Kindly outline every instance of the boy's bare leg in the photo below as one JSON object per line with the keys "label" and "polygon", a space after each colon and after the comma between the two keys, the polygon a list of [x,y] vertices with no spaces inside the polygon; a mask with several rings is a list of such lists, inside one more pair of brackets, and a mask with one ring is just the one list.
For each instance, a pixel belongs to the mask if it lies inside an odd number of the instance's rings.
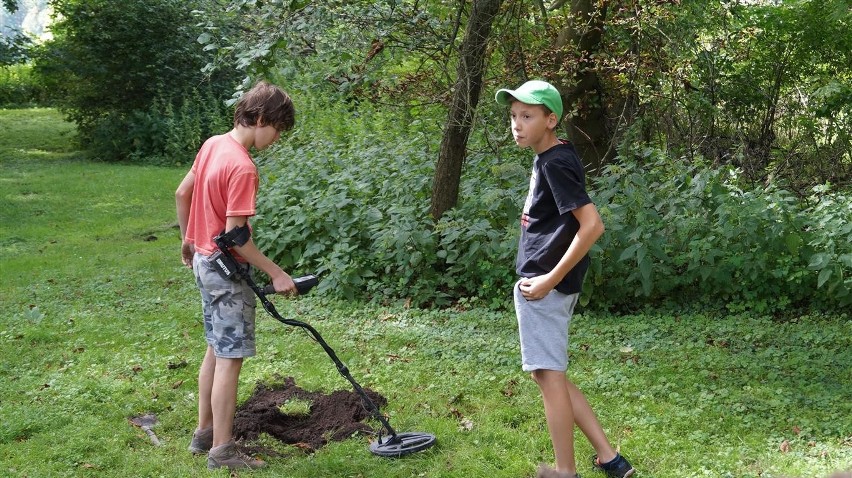
{"label": "boy's bare leg", "polygon": [[211,399],[214,432],[213,441],[213,447],[225,444],[232,440],[234,418],[236,407],[238,380],[243,361],[242,357],[232,359],[219,357],[215,359],[215,368]]}
{"label": "boy's bare leg", "polygon": [[213,415],[211,403],[211,398],[213,383],[216,360],[212,347],[208,346],[206,353],[199,371],[198,384],[199,393],[198,402],[198,429],[203,430],[213,426]]}
{"label": "boy's bare leg", "polygon": [[571,381],[566,378],[566,384],[570,397],[573,413],[574,421],[589,441],[596,451],[600,463],[606,463],[615,458],[616,452],[612,447],[605,434],[596,416],[584,395]]}
{"label": "boy's bare leg", "polygon": [[573,474],[576,472],[576,466],[574,452],[574,414],[572,404],[572,398],[569,392],[568,382],[564,372],[551,370],[535,370],[531,375],[538,385],[542,395],[547,423],[555,455],[557,471]]}

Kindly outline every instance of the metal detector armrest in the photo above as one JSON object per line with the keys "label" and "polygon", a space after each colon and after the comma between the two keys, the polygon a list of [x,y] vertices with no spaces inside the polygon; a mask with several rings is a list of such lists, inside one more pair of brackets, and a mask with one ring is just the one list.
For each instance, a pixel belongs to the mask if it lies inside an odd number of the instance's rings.
{"label": "metal detector armrest", "polygon": [[227,232],[224,231],[213,238],[214,241],[218,248],[210,257],[210,261],[222,277],[234,281],[239,280],[244,275],[245,271],[230,252],[230,248],[246,244],[251,237],[251,231],[247,224],[242,226],[236,227]]}

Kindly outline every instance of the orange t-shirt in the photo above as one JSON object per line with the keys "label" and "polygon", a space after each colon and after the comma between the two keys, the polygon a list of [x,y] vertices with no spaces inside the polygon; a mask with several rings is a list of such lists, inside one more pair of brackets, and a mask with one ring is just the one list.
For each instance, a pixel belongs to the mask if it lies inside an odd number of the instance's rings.
{"label": "orange t-shirt", "polygon": [[195,175],[195,180],[186,234],[186,240],[194,244],[196,251],[210,256],[217,248],[212,238],[224,231],[227,216],[251,216],[255,215],[256,197],[259,184],[257,170],[247,150],[229,134],[225,134],[212,137],[205,142],[198,153],[191,170]]}

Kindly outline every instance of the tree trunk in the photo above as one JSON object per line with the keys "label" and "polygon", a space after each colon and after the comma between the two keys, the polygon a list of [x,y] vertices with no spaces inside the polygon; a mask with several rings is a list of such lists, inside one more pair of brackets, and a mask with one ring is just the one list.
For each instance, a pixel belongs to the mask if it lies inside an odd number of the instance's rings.
{"label": "tree trunk", "polygon": [[435,220],[439,219],[445,211],[455,206],[458,200],[460,178],[470,132],[472,128],[474,115],[480,96],[485,63],[485,55],[492,24],[499,11],[502,0],[475,0],[473,6],[461,46],[457,77],[453,92],[453,97],[443,135],[433,181],[430,213]]}
{"label": "tree trunk", "polygon": [[781,91],[788,68],[787,64],[788,62],[789,50],[781,55],[781,61],[776,64],[773,71],[772,86],[769,91],[759,135],[756,149],[751,172],[753,178],[763,177],[768,173],[767,169],[771,160],[771,150],[776,138],[775,137],[774,127],[776,120],[776,114],[781,95]]}
{"label": "tree trunk", "polygon": [[570,78],[564,78],[560,87],[567,110],[576,112],[572,117],[567,118],[569,129],[569,138],[573,142],[589,173],[594,175],[605,162],[610,149],[610,140],[601,84],[592,57],[600,48],[604,21],[606,14],[606,3],[602,1],[600,7],[596,6],[599,2],[591,0],[574,0],[571,6],[572,22],[559,34],[556,45],[560,53],[558,58],[560,66],[565,63],[565,53],[578,54],[577,68]]}

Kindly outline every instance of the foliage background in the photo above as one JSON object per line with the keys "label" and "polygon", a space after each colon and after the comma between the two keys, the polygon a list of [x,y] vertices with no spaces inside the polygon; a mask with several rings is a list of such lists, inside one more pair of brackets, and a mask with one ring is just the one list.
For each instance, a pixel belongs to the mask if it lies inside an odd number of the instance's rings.
{"label": "foliage background", "polygon": [[32,53],[35,71],[55,104],[77,127],[81,143],[93,156],[113,161],[140,160],[150,163],[189,163],[205,138],[231,126],[223,100],[229,97],[236,83],[232,74],[205,75],[201,70],[211,54],[198,47],[197,38],[201,32],[194,12],[204,3],[195,1],[155,0],[129,2],[56,0],[49,3],[55,17],[49,29],[53,36]]}
{"label": "foliage background", "polygon": [[[0,100],[10,106],[24,94],[39,102],[53,101],[77,124],[80,139],[94,157],[154,164],[188,164],[205,137],[229,129],[231,100],[259,77],[284,85],[296,99],[298,128],[276,148],[258,157],[265,176],[256,233],[261,246],[285,267],[322,274],[324,293],[417,305],[446,305],[463,300],[499,308],[508,305],[521,201],[526,193],[531,155],[512,144],[504,111],[486,100],[477,107],[456,207],[435,222],[428,215],[431,181],[456,72],[461,34],[471,12],[469,2],[332,0],[327,2],[236,0],[226,2],[157,0],[126,2],[58,0],[48,2],[57,14],[52,40],[33,47],[3,70]],[[620,0],[607,3],[506,0],[492,30],[484,94],[540,76],[564,86],[569,117],[563,122],[565,136],[576,137],[574,126],[600,119],[605,151],[588,164],[589,186],[608,231],[592,252],[594,265],[586,281],[583,305],[621,312],[672,302],[774,312],[803,308],[846,308],[852,301],[852,212],[850,208],[852,105],[852,38],[846,34],[852,13],[843,0],[769,2]],[[591,38],[598,33],[600,42],[573,42],[572,37]]]}
{"label": "foliage background", "polygon": [[[0,99],[4,108],[56,100],[77,125],[91,156],[113,165],[84,161],[74,150],[75,135],[39,122],[45,111],[19,110],[0,126],[5,203],[0,229],[4,281],[0,298],[8,313],[0,317],[0,376],[8,392],[0,400],[0,453],[3,472],[24,476],[187,476],[205,466],[184,452],[194,421],[193,383],[199,352],[196,299],[178,259],[175,237],[171,194],[203,137],[230,127],[227,100],[260,77],[272,78],[293,93],[298,109],[298,128],[276,148],[258,156],[264,183],[257,233],[261,246],[294,272],[322,272],[322,294],[286,305],[285,313],[311,317],[363,382],[390,394],[394,425],[438,433],[441,446],[405,461],[381,461],[367,454],[360,440],[349,440],[309,457],[290,450],[259,476],[339,476],[356,472],[369,476],[521,476],[552,456],[534,383],[518,379],[511,314],[507,310],[520,204],[525,195],[531,154],[512,145],[504,112],[487,100],[478,107],[458,205],[436,223],[428,217],[428,194],[469,2],[333,0],[328,1],[92,2],[61,0],[53,3],[74,13],[58,37],[0,68]],[[602,42],[592,51],[560,40],[576,22],[571,3],[506,0],[495,27],[484,94],[538,75],[575,87],[576,72],[593,65],[598,85],[568,99],[575,119],[603,112],[607,154],[589,182],[608,229],[597,248],[572,336],[572,361],[578,382],[605,413],[607,431],[648,476],[820,476],[849,465],[850,273],[850,62],[848,1],[828,0],[774,2],[617,0],[590,15],[602,21]],[[340,387],[340,381],[314,343],[261,320],[269,352],[245,368],[246,380],[264,380],[291,369],[312,390]],[[165,448],[151,447],[145,434],[126,425],[128,416],[151,411],[160,414]],[[133,45],[165,46],[193,61],[174,61],[167,53],[142,62]],[[151,72],[169,71],[177,81],[162,83]],[[70,74],[80,86],[70,91],[61,82]],[[579,457],[593,453],[587,442],[578,441]],[[100,76],[100,54],[113,73]],[[133,88],[111,83],[124,74]],[[144,14],[154,4],[164,16]]]}
{"label": "foliage background", "polygon": [[[435,224],[428,213],[429,173],[437,144],[425,133],[400,131],[400,124],[377,124],[369,113],[366,120],[328,106],[314,111],[288,140],[263,157],[261,168],[270,172],[259,200],[263,213],[257,218],[257,238],[287,268],[321,273],[325,291],[348,297],[369,297],[380,301],[407,300],[415,304],[444,304],[463,298],[499,307],[506,304],[512,281],[518,217],[527,185],[529,159],[525,153],[511,152],[497,159],[486,153],[469,155],[462,187],[462,203]],[[622,152],[627,160],[611,165],[591,182],[592,195],[609,229],[593,251],[593,266],[585,283],[584,305],[621,310],[662,303],[720,305],[736,310],[744,308],[775,312],[803,307],[834,308],[850,304],[852,257],[852,212],[848,196],[819,186],[805,199],[776,186],[744,189],[737,169],[713,169],[670,158],[657,149]]]}
{"label": "foliage background", "polygon": [[[844,307],[850,303],[850,240],[848,102],[837,78],[851,78],[844,36],[814,35],[815,24],[839,33],[850,17],[842,2],[818,1],[753,6],[736,2],[614,2],[606,14],[606,36],[593,60],[602,82],[596,97],[610,113],[612,160],[592,176],[591,187],[609,230],[593,254],[596,264],[586,284],[585,303],[621,310],[669,301],[706,303],[773,311],[805,306]],[[443,111],[448,104],[461,26],[467,13],[436,2],[352,2],[263,4],[235,1],[230,8],[254,27],[249,34],[208,26],[210,44],[218,47],[217,65],[237,65],[252,76],[265,75],[291,88],[302,110],[299,130],[263,162],[270,175],[262,195],[259,240],[284,265],[323,273],[326,292],[422,304],[442,304],[463,298],[504,306],[511,281],[519,205],[525,194],[530,157],[510,145],[504,114],[490,101],[480,105],[463,173],[459,204],[449,215],[433,223],[426,212]],[[556,25],[571,21],[570,10],[554,5],[542,12],[523,2],[505,2],[491,51],[489,91],[539,75],[558,77],[560,69],[580,68],[577,63],[554,65],[546,61],[560,32]],[[580,97],[573,107],[580,116],[589,99]]]}

